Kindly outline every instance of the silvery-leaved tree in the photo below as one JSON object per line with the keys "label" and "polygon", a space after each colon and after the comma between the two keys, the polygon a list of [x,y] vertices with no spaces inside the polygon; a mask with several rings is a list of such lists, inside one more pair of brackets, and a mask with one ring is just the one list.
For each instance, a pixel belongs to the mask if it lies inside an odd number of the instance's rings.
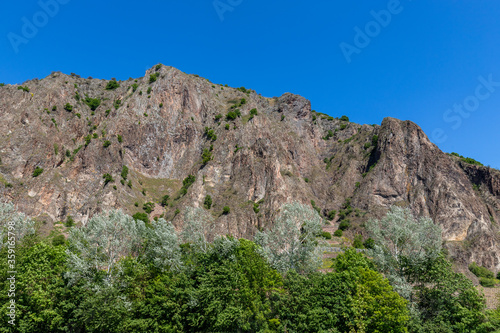
{"label": "silvery-leaved tree", "polygon": [[276,219],[271,229],[256,234],[255,241],[260,247],[260,252],[274,268],[283,273],[293,270],[301,273],[313,271],[319,267],[321,263],[321,255],[318,246],[317,236],[321,233],[322,219],[315,210],[299,203],[287,203],[282,206],[280,214]]}
{"label": "silvery-leaved tree", "polygon": [[213,217],[202,208],[197,208],[187,207],[184,217],[184,222],[181,234],[181,239],[183,243],[191,243],[196,251],[207,252],[209,248],[209,242],[213,236],[213,226],[214,224]]}
{"label": "silvery-leaved tree", "polygon": [[22,240],[26,236],[35,233],[34,226],[35,222],[23,213],[18,211],[16,207],[11,203],[4,203],[0,202],[0,250],[9,243],[13,245]]}
{"label": "silvery-leaved tree", "polygon": [[68,269],[67,276],[70,280],[70,284],[83,278],[87,283],[92,283],[97,282],[102,279],[104,282],[112,283],[115,277],[120,273],[117,264],[120,259],[126,256],[137,255],[141,250],[142,240],[145,233],[145,223],[139,220],[135,221],[131,216],[127,215],[120,210],[111,210],[111,211],[95,215],[90,219],[86,225],[80,228],[71,228],[69,236],[69,243],[67,252],[68,256]]}
{"label": "silvery-leaved tree", "polygon": [[150,228],[146,228],[146,246],[144,258],[146,259],[146,262],[152,263],[155,267],[161,271],[168,269],[175,270],[179,270],[182,266],[181,255],[177,233],[171,222],[168,222],[161,218],[157,221],[153,221]]}
{"label": "silvery-leaved tree", "polygon": [[412,292],[412,287],[408,281],[411,277],[409,275],[419,270],[426,262],[430,262],[438,257],[442,247],[441,228],[433,223],[432,219],[425,217],[415,218],[410,209],[393,206],[383,219],[371,219],[366,223],[366,227],[375,242],[374,248],[369,253],[379,268],[385,275],[399,294],[409,300]]}

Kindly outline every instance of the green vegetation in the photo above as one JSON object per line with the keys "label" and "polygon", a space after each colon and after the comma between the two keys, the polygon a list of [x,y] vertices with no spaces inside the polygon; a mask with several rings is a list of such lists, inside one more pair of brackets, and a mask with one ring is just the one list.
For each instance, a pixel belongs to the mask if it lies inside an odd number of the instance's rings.
{"label": "green vegetation", "polygon": [[163,65],[160,63],[161,64],[157,64],[155,67],[156,72],[157,71],[161,69]]}
{"label": "green vegetation", "polygon": [[[211,214],[202,209],[187,209],[182,230],[178,234],[172,224],[161,218],[150,221],[147,214],[143,212],[129,216],[118,210],[95,214],[84,226],[71,228],[66,241],[61,233],[44,237],[34,233],[34,222],[16,210],[12,204],[0,203],[0,229],[5,230],[7,221],[25,221],[26,229],[19,232],[16,249],[16,296],[16,326],[11,326],[7,315],[0,316],[0,332],[55,332],[59,333],[82,332],[134,333],[151,332],[379,332],[441,333],[462,332],[480,333],[495,332],[500,328],[500,309],[485,312],[484,298],[462,274],[456,273],[438,250],[437,256],[425,246],[422,257],[409,250],[417,243],[403,244],[401,255],[385,263],[378,256],[392,254],[387,237],[376,238],[375,245],[386,251],[364,254],[348,248],[333,260],[330,272],[319,272],[315,251],[322,221],[312,209],[295,204],[282,207],[272,229],[257,233],[255,242],[210,234],[213,221]],[[6,313],[9,299],[8,261],[0,259],[0,303]],[[407,299],[397,292],[387,270],[388,263],[409,282],[411,296]],[[9,250],[5,243],[0,242],[0,256],[6,257]],[[424,258],[416,267],[413,257]],[[422,236],[415,237],[405,233],[412,241]]]}
{"label": "green vegetation", "polygon": [[343,231],[340,229],[339,229],[335,231],[334,234],[335,237],[342,237],[343,235]]}
{"label": "green vegetation", "polygon": [[458,154],[459,153],[452,152],[450,155],[454,156],[459,157],[462,162],[474,165],[483,166],[483,164],[479,162],[472,158],[466,157],[463,156]]}
{"label": "green vegetation", "polygon": [[230,213],[230,207],[228,206],[224,206],[223,209],[223,214],[226,215]]}
{"label": "green vegetation", "polygon": [[327,216],[330,221],[333,221],[331,220],[335,219],[335,217],[337,212],[336,210],[332,210],[328,212]]}
{"label": "green vegetation", "polygon": [[341,124],[340,126],[340,130],[345,130],[347,128],[347,124]]}
{"label": "green vegetation", "polygon": [[332,239],[332,237],[331,233],[323,231],[321,234],[323,238],[327,239],[328,240]]}
{"label": "green vegetation", "polygon": [[237,109],[233,111],[229,111],[226,116],[226,120],[230,121],[235,119],[241,116],[241,113],[239,109]]}
{"label": "green vegetation", "polygon": [[155,74],[151,74],[149,80],[149,82],[150,84],[155,82],[157,79],[159,75],[159,73],[153,73]]}
{"label": "green vegetation", "polygon": [[33,172],[32,175],[33,177],[37,177],[43,173],[44,169],[39,167],[38,165]]}
{"label": "green vegetation", "polygon": [[108,82],[105,88],[107,90],[113,90],[119,87],[120,86],[116,80],[112,80]]}
{"label": "green vegetation", "polygon": [[217,135],[216,135],[214,130],[208,127],[205,127],[205,134],[209,140],[214,141],[218,140],[217,139]]}
{"label": "green vegetation", "polygon": [[168,201],[170,198],[170,196],[168,195],[164,195],[161,200],[160,204],[162,205],[160,206],[167,207],[168,205]]}
{"label": "green vegetation", "polygon": [[144,203],[143,208],[144,211],[148,214],[149,214],[154,210],[155,204],[151,202],[146,202],[148,203]]}
{"label": "green vegetation", "polygon": [[[121,105],[121,100],[118,99],[117,101],[116,99],[113,105],[115,109],[118,109]],[[108,112],[107,114],[109,114]]]}
{"label": "green vegetation", "polygon": [[131,85],[133,93],[134,92],[137,90],[138,87],[138,84],[136,83],[135,83]]}
{"label": "green vegetation", "polygon": [[482,266],[478,266],[475,262],[472,262],[469,266],[469,270],[475,275],[480,278],[494,279],[494,273],[486,268]]}
{"label": "green vegetation", "polygon": [[108,109],[105,111],[105,116],[108,117],[111,111],[112,110]]}
{"label": "green vegetation", "polygon": [[379,139],[378,135],[374,135],[372,138],[372,146],[376,147],[378,144],[378,139]]}
{"label": "green vegetation", "polygon": [[147,224],[150,222],[148,214],[139,212],[133,215],[132,218],[137,221],[142,221]]}
{"label": "green vegetation", "polygon": [[196,177],[194,175],[190,175],[184,179],[183,182],[183,186],[181,187],[179,197],[178,195],[177,199],[187,194],[187,191],[192,184],[196,181]]}
{"label": "green vegetation", "polygon": [[209,210],[210,208],[211,210],[212,203],[212,199],[210,195],[206,195],[205,199],[204,200],[204,207]]}
{"label": "green vegetation", "polygon": [[88,105],[91,110],[94,111],[100,106],[101,102],[102,101],[98,98],[94,98],[86,97],[84,101],[85,104]]}
{"label": "green vegetation", "polygon": [[65,110],[69,112],[71,112],[73,110],[73,106],[71,104],[67,103],[64,107]]}
{"label": "green vegetation", "polygon": [[214,120],[218,122],[223,116],[221,115],[223,114],[217,114],[214,119],[216,119]]}
{"label": "green vegetation", "polygon": [[102,178],[103,178],[105,182],[104,181],[104,186],[105,186],[109,183],[114,181],[113,177],[108,173],[104,174]]}
{"label": "green vegetation", "polygon": [[111,144],[112,143],[108,140],[105,140],[103,144],[103,147],[106,148],[110,146]]}
{"label": "green vegetation", "polygon": [[18,89],[19,90],[23,90],[24,92],[28,92],[30,91],[29,87],[25,86],[18,86],[17,90]]}
{"label": "green vegetation", "polygon": [[122,167],[121,176],[125,181],[127,179],[129,170],[127,166],[123,165]]}
{"label": "green vegetation", "polygon": [[344,115],[340,117],[341,122],[342,121],[346,121],[349,122],[349,118],[346,116]]}
{"label": "green vegetation", "polygon": [[117,139],[119,143],[123,143],[123,139],[121,135],[118,134],[117,137]]}
{"label": "green vegetation", "polygon": [[202,165],[206,165],[207,163],[213,159],[212,153],[211,150],[205,148],[203,151],[202,156]]}
{"label": "green vegetation", "polygon": [[230,129],[230,125],[229,124],[225,124],[225,129],[228,130]]}
{"label": "green vegetation", "polygon": [[318,207],[316,205],[314,200],[309,201],[311,202],[311,206],[312,206],[314,210],[316,210],[318,214],[321,214],[321,209]]}
{"label": "green vegetation", "polygon": [[324,137],[322,138],[325,140],[329,140],[332,136],[333,138],[334,134],[333,131],[329,130],[328,129],[327,135]]}

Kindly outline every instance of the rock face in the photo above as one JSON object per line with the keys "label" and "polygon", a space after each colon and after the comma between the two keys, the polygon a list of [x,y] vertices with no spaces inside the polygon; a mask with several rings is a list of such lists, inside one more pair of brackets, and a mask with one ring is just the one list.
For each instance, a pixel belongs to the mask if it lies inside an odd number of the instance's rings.
{"label": "rock face", "polygon": [[[142,205],[147,202],[157,203],[150,217],[163,215],[177,226],[182,225],[183,211],[187,206],[202,207],[206,196],[210,195],[213,203],[208,212],[214,216],[216,231],[251,238],[259,228],[267,226],[283,203],[293,201],[309,204],[313,201],[323,214],[340,209],[348,197],[355,211],[350,216],[353,226],[351,234],[364,232],[363,222],[371,217],[381,217],[392,204],[410,207],[416,214],[429,216],[441,226],[449,253],[462,265],[474,261],[496,271],[500,270],[499,214],[500,202],[500,171],[468,164],[458,158],[441,152],[414,123],[387,118],[379,126],[359,125],[311,111],[310,102],[298,95],[286,94],[278,98],[265,98],[252,91],[214,84],[205,79],[183,73],[171,67],[157,66],[146,72],[146,77],[119,82],[117,89],[105,89],[109,81],[53,73],[44,79],[25,82],[26,91],[10,85],[0,87],[0,164],[1,198],[17,204],[22,211],[50,225],[69,216],[83,224],[95,213],[111,208],[121,208],[130,213],[143,212]],[[183,180],[191,174],[197,178],[187,191],[182,190]],[[240,116],[233,120],[225,117],[228,113],[239,109]],[[170,196],[167,207],[161,207],[159,203],[164,195]],[[120,176],[125,164],[129,170],[126,180]],[[36,166],[44,169],[38,177],[32,177]],[[105,184],[104,174],[111,174],[114,181]],[[222,214],[224,205],[230,207],[230,214]],[[99,99],[100,103],[92,104],[92,99]],[[257,114],[252,116],[251,109],[257,109]]]}

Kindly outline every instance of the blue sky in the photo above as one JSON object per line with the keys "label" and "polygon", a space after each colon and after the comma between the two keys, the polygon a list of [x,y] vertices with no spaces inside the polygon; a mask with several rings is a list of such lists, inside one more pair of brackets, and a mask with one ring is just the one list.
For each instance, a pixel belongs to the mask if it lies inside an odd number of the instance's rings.
{"label": "blue sky", "polygon": [[[210,0],[202,1],[111,1],[43,0],[39,1],[6,2],[0,16],[0,82],[19,83],[35,77],[42,78],[54,71],[73,72],[85,77],[125,79],[144,75],[145,70],[160,62],[207,78],[214,82],[250,88],[270,97],[290,92],[302,95],[311,100],[313,109],[333,116],[348,115],[352,121],[359,123],[380,123],[386,116],[415,121],[444,152],[454,151],[500,169],[499,143],[500,105],[500,1],[427,0],[313,1]],[[36,30],[28,30],[33,23]]]}

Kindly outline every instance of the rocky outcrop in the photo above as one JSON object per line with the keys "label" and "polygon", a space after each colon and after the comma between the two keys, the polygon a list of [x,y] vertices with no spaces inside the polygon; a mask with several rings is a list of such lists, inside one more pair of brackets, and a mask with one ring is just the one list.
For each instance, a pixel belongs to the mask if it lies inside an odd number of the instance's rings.
{"label": "rocky outcrop", "polygon": [[[470,165],[440,151],[414,123],[387,118],[379,125],[360,125],[311,111],[310,101],[289,93],[277,98],[266,98],[254,92],[212,83],[205,79],[183,73],[171,67],[157,66],[147,71],[145,77],[118,82],[117,89],[105,89],[109,81],[54,73],[43,79],[25,82],[26,91],[10,85],[0,87],[0,164],[1,198],[15,202],[26,213],[48,224],[71,217],[83,224],[95,213],[110,208],[121,208],[132,214],[141,211],[145,202],[156,202],[152,217],[163,215],[180,227],[185,206],[202,207],[206,196],[211,195],[213,205],[207,212],[214,216],[216,231],[251,238],[260,227],[267,227],[283,202],[298,201],[309,205],[312,199],[323,214],[340,209],[348,197],[354,209],[350,217],[353,226],[351,233],[364,233],[363,222],[369,218],[382,216],[391,205],[408,206],[417,214],[429,216],[441,226],[449,253],[462,265],[474,261],[496,271],[500,269],[499,232],[500,172],[486,167]],[[197,179],[186,191],[182,191],[183,179],[192,174]],[[167,207],[161,207],[159,203],[164,195],[170,196]],[[240,116],[233,120],[225,115],[239,109]],[[120,176],[123,165],[130,170],[125,180]],[[104,174],[111,174],[115,181],[105,184]],[[44,170],[40,176],[32,177],[37,166]],[[230,214],[223,214],[223,206],[230,206]],[[92,104],[92,99],[100,99],[100,105]]]}

